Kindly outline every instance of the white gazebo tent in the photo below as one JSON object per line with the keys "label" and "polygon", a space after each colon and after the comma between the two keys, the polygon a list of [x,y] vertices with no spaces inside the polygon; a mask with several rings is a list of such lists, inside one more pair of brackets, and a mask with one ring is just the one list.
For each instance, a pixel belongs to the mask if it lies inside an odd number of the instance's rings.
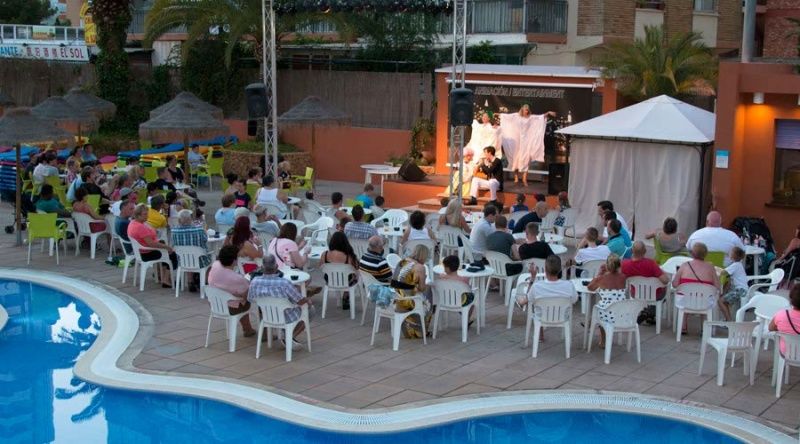
{"label": "white gazebo tent", "polygon": [[622,214],[637,239],[643,238],[645,234],[662,226],[665,217],[674,217],[678,222],[680,232],[689,233],[696,230],[705,187],[710,179],[705,172],[709,167],[708,149],[714,141],[715,115],[709,112],[664,95],[561,129],[557,132],[572,136],[570,151],[569,193],[571,206],[577,210],[576,227],[579,231],[599,223],[596,207],[597,201],[612,200],[616,211]]}

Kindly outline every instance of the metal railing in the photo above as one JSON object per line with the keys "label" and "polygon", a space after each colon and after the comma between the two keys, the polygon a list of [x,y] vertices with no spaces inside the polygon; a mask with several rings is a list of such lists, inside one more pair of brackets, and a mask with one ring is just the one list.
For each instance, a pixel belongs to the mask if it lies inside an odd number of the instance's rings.
{"label": "metal railing", "polygon": [[568,5],[567,1],[557,0],[543,1],[527,1],[527,21],[526,32],[531,33],[554,34],[567,34],[567,21]]}
{"label": "metal railing", "polygon": [[84,29],[79,27],[47,26],[17,25],[9,24],[0,24],[0,43],[4,43],[8,44],[15,43],[69,44],[72,44],[84,42]]}
{"label": "metal railing", "polygon": [[[467,34],[488,33],[546,33],[565,34],[567,30],[567,14],[568,2],[564,0],[475,0],[468,3],[467,20]],[[443,16],[441,20],[440,33],[445,34],[452,34],[452,16]]]}
{"label": "metal railing", "polygon": [[665,7],[665,0],[637,0],[636,7],[642,9],[652,9],[663,10]]}
{"label": "metal railing", "polygon": [[717,0],[694,0],[694,10],[701,12],[717,12]]}

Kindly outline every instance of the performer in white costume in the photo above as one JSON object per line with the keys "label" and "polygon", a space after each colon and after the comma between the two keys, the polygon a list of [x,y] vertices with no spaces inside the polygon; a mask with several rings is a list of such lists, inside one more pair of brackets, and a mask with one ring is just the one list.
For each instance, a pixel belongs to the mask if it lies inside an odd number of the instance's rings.
{"label": "performer in white costume", "polygon": [[500,125],[502,137],[502,142],[506,157],[509,163],[509,168],[513,170],[515,183],[519,182],[519,171],[523,173],[523,184],[527,186],[527,174],[531,160],[544,161],[544,138],[548,116],[557,116],[553,110],[541,115],[530,115],[530,106],[526,104],[521,107],[518,113],[506,113],[500,114]]}
{"label": "performer in white costume", "polygon": [[500,126],[492,124],[492,114],[489,112],[483,112],[479,120],[474,120],[472,124],[472,131],[470,140],[464,148],[465,153],[469,148],[474,153],[481,153],[486,146],[492,146],[496,148],[498,158],[502,158],[501,142],[501,137]]}

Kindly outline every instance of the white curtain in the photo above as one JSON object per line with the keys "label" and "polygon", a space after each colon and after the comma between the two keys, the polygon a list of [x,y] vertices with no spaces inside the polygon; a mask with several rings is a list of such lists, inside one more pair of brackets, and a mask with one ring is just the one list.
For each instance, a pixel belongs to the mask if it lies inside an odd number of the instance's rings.
{"label": "white curtain", "polygon": [[575,139],[571,144],[570,153],[569,195],[571,204],[577,211],[576,228],[579,234],[590,226],[599,226],[596,204],[602,200],[611,200],[617,212],[621,214],[632,230],[635,224],[635,238],[642,239],[648,232],[661,227],[665,217],[675,217],[678,221],[680,232],[691,233],[696,227],[697,210],[701,169],[699,151],[691,146],[597,139]]}

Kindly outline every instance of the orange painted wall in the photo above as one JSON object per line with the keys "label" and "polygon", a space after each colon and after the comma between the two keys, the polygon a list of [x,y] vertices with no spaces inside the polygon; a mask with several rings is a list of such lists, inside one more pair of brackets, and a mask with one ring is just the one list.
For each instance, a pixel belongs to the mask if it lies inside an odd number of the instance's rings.
{"label": "orange painted wall", "polygon": [[[436,174],[447,174],[449,171],[446,165],[448,157],[449,118],[448,120],[449,86],[446,81],[449,74],[445,73],[436,73],[436,100],[439,105],[436,110],[436,132],[435,136],[436,150]],[[597,80],[589,78],[552,77],[534,76],[512,75],[467,74],[466,79],[490,82],[495,81],[543,83],[572,83],[580,85],[592,84]],[[606,81],[604,86],[598,88],[603,95],[602,112],[606,113],[616,110],[618,105],[618,95],[613,81]]]}
{"label": "orange painted wall", "polygon": [[[775,119],[800,119],[800,108],[797,104],[800,93],[800,76],[791,74],[792,65],[721,63],[718,90],[716,134],[715,149],[730,150],[729,169],[714,168],[712,178],[712,194],[714,204],[722,213],[727,225],[737,216],[764,217],[781,251],[794,234],[794,229],[800,222],[800,209],[771,207],[766,205],[772,200],[775,154]],[[766,92],[764,105],[752,104],[752,95],[755,91]]]}
{"label": "orange painted wall", "polygon": [[247,121],[239,119],[225,119],[224,124],[228,126],[230,130],[230,134],[238,137],[239,141],[246,141],[254,139],[254,138],[247,135]]}
{"label": "orange painted wall", "polygon": [[[410,143],[410,131],[389,129],[342,126],[315,126],[313,133],[313,163],[317,177],[324,180],[364,182],[364,171],[359,167],[363,164],[382,164],[392,157],[402,156],[408,152]],[[286,125],[279,128],[280,140],[293,144],[305,151],[312,152],[312,129],[310,125]]]}

